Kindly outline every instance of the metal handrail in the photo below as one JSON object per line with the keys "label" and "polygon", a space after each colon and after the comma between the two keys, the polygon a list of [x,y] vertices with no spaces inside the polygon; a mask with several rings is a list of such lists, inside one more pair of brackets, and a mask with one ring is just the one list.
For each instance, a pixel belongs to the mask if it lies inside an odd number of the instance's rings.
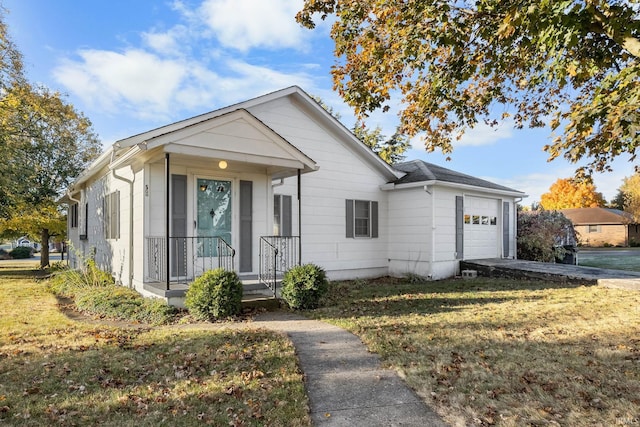
{"label": "metal handrail", "polygon": [[[276,273],[278,249],[264,237],[260,237],[260,251],[259,256],[260,264],[258,280],[269,288],[270,288],[274,295],[274,297],[277,296],[277,273]],[[269,260],[273,261],[272,265],[268,262]]]}
{"label": "metal handrail", "polygon": [[171,282],[188,282],[198,277],[208,270],[220,267],[230,271],[234,271],[234,260],[236,251],[222,236],[173,236],[169,239],[169,247],[165,246],[167,239],[163,237],[146,237],[147,253],[147,262],[145,274],[146,280],[164,282],[166,281],[166,262],[170,263]]}
{"label": "metal handrail", "polygon": [[298,252],[300,241],[299,236],[262,236],[260,239],[260,260],[259,281],[271,289],[275,296],[277,296],[277,286],[278,274],[282,275],[291,268],[300,263]]}

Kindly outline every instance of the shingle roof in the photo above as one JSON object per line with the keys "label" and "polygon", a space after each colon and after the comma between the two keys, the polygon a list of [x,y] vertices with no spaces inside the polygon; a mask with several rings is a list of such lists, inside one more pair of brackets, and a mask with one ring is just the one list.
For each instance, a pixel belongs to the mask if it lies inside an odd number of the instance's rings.
{"label": "shingle roof", "polygon": [[392,183],[397,185],[401,184],[416,183],[426,181],[436,181],[466,185],[490,189],[512,192],[521,192],[517,190],[468,175],[451,170],[437,165],[425,162],[421,160],[415,160],[411,161],[392,165],[396,169],[407,174]]}
{"label": "shingle roof", "polygon": [[599,224],[603,225],[608,224],[627,224],[632,222],[632,217],[629,213],[616,209],[603,208],[599,207],[593,208],[584,208],[564,209],[560,210],[565,216],[571,220],[574,225],[595,225]]}

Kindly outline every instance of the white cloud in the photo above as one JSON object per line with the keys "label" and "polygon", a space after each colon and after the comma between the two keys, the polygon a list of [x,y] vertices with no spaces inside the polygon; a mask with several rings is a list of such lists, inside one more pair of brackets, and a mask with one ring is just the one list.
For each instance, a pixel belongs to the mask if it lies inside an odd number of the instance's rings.
{"label": "white cloud", "polygon": [[597,191],[601,192],[607,201],[611,201],[616,195],[618,190],[622,184],[625,177],[633,176],[635,163],[629,161],[629,156],[623,154],[622,156],[613,161],[611,165],[613,170],[612,172],[596,173],[593,176],[593,180]]}
{"label": "white cloud", "polygon": [[184,64],[174,61],[161,59],[157,56],[141,50],[133,49],[122,53],[100,50],[84,50],[79,52],[80,61],[65,60],[53,70],[54,78],[89,105],[97,105],[112,112],[122,107],[123,102],[144,106],[148,114],[167,112],[171,103],[172,96],[177,90],[188,71]]}
{"label": "white cloud", "polygon": [[315,87],[313,77],[303,72],[287,73],[237,60],[221,59],[214,70],[208,68],[206,64],[183,58],[164,58],[159,55],[135,49],[121,53],[101,50],[85,50],[79,52],[79,60],[64,60],[54,71],[54,76],[69,92],[82,99],[87,104],[114,113],[126,112],[140,119],[151,119],[155,121],[170,120],[173,113],[183,109],[191,110],[198,109],[208,110],[296,84],[311,91]]}
{"label": "white cloud", "polygon": [[[523,200],[522,204],[529,205],[534,202],[540,202],[542,194],[547,193],[551,185],[556,182],[559,178],[568,178],[574,176],[576,165],[568,165],[561,168],[546,171],[543,173],[533,173],[525,175],[516,175],[510,178],[506,179],[491,177],[481,177],[483,179],[524,192],[529,196]],[[593,175],[593,180],[596,187],[596,191],[601,192],[608,203],[615,197],[624,177],[629,176],[633,174],[633,166],[630,162],[625,162],[621,160],[614,162],[615,167],[613,172],[601,173],[597,173]]]}
{"label": "white cloud", "polygon": [[506,179],[487,176],[481,178],[516,190],[524,192],[528,197],[524,198],[520,204],[528,206],[535,202],[540,202],[542,194],[548,192],[551,185],[560,177],[564,177],[571,176],[572,171],[567,170],[566,173],[557,171],[541,173],[535,173],[524,175],[517,175]]}
{"label": "white cloud", "polygon": [[178,25],[165,32],[158,32],[154,31],[142,33],[142,38],[145,44],[160,54],[167,55],[183,55],[185,48],[185,44],[182,42],[189,31],[182,25]]}
{"label": "white cloud", "polygon": [[513,130],[508,121],[507,121],[494,127],[492,127],[482,122],[477,124],[473,129],[468,129],[459,141],[454,141],[454,147],[471,146],[481,146],[492,145],[499,141],[499,140],[512,138]]}
{"label": "white cloud", "polygon": [[267,1],[245,0],[205,0],[200,8],[203,19],[213,32],[222,45],[243,51],[256,47],[271,48],[302,48],[306,33],[295,20],[295,15],[302,7],[302,0],[273,0]]}

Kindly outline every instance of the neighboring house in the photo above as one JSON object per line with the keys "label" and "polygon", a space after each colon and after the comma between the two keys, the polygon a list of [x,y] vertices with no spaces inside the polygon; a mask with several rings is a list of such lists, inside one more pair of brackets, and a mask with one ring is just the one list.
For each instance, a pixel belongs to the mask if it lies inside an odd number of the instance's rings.
{"label": "neighboring house", "polygon": [[618,246],[628,246],[635,242],[640,242],[640,226],[633,223],[633,217],[629,214],[621,210],[597,207],[595,208],[582,208],[566,209],[560,210],[567,218],[571,220],[578,235],[579,244],[585,246],[603,246],[607,245]]}
{"label": "neighboring house", "polygon": [[291,87],[118,141],[75,180],[64,199],[69,205],[70,258],[72,265],[80,265],[82,257],[94,256],[99,266],[113,273],[117,281],[145,294],[165,297],[177,305],[187,283],[207,269],[219,266],[236,270],[243,279],[257,278],[269,285],[276,275],[297,263],[316,263],[326,270],[330,279],[349,279],[411,273],[436,280],[458,274],[460,259],[516,257],[516,205],[524,193],[417,160],[390,167],[300,88]]}
{"label": "neighboring house", "polygon": [[32,248],[37,251],[39,250],[40,246],[41,245],[37,242],[33,242],[30,240],[25,236],[18,238],[17,240],[12,243],[13,248],[18,247],[28,247]]}

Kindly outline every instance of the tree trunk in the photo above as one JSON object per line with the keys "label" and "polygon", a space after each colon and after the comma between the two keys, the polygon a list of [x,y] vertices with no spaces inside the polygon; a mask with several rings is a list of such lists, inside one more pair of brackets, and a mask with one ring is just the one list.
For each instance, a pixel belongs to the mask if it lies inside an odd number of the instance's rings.
{"label": "tree trunk", "polygon": [[41,234],[41,253],[40,268],[43,269],[49,267],[49,229],[43,228]]}

